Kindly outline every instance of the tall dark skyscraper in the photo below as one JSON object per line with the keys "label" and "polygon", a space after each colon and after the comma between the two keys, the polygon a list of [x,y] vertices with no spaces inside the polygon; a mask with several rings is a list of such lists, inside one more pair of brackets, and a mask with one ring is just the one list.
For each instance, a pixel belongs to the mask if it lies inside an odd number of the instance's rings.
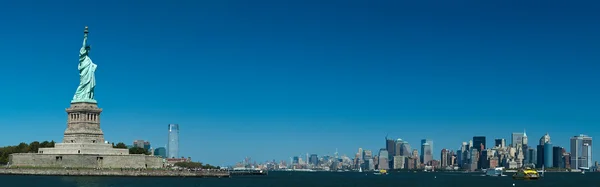
{"label": "tall dark skyscraper", "polygon": [[563,155],[563,148],[558,146],[555,146],[551,148],[553,149],[552,153],[552,158],[553,156],[552,162],[552,166],[556,168],[564,168]]}
{"label": "tall dark skyscraper", "polygon": [[494,146],[499,147],[504,147],[506,146],[505,139],[495,139],[495,143]]}
{"label": "tall dark skyscraper", "polygon": [[317,154],[311,154],[311,156],[309,158],[309,163],[313,165],[313,166],[317,166],[318,164],[318,158]]}
{"label": "tall dark skyscraper", "polygon": [[538,145],[537,148],[537,161],[536,166],[537,168],[541,168],[544,164],[544,145]]}
{"label": "tall dark skyscraper", "polygon": [[482,151],[486,149],[486,137],[484,136],[474,136],[473,139],[473,149],[479,150],[478,151],[479,155],[479,159],[477,162],[477,168],[481,170],[487,160],[487,153],[486,155],[482,155],[480,154],[484,152]]}
{"label": "tall dark skyscraper", "polygon": [[395,152],[396,145],[396,141],[392,139],[388,139],[386,135],[386,146],[385,150],[386,149],[388,153],[387,157],[388,155],[388,160],[392,160],[390,159],[393,158],[394,155],[396,151]]}
{"label": "tall dark skyscraper", "polygon": [[486,137],[484,136],[474,136],[473,139],[473,148],[476,149],[481,152],[481,151],[486,149]]}

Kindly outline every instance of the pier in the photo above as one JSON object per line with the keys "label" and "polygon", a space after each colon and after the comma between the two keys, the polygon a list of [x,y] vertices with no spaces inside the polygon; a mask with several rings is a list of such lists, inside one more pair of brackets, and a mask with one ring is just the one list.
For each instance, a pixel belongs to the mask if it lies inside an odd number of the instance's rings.
{"label": "pier", "polygon": [[156,170],[134,169],[85,169],[75,169],[53,168],[0,168],[0,175],[35,175],[58,176],[115,176],[138,177],[186,177],[217,178],[230,177],[229,171],[223,170],[203,170],[199,171],[181,170]]}

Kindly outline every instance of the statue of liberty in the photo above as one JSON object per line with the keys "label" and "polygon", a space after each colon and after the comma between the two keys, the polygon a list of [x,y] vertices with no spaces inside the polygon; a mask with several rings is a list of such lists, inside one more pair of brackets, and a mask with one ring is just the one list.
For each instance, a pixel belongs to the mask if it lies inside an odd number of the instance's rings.
{"label": "statue of liberty", "polygon": [[78,67],[80,76],[80,82],[75,94],[71,103],[85,102],[92,103],[96,103],[96,100],[94,98],[94,89],[96,85],[95,78],[95,72],[97,65],[93,63],[90,57],[89,58],[90,47],[87,43],[88,31],[87,25],[84,30],[84,34],[83,45],[80,50],[79,59],[79,63]]}

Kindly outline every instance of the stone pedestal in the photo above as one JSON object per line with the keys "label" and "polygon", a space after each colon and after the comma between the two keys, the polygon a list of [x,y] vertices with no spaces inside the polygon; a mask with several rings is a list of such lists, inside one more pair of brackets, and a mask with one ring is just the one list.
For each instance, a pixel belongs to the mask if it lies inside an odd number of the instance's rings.
{"label": "stone pedestal", "polygon": [[67,128],[64,134],[63,143],[81,143],[104,144],[104,139],[102,130],[100,128],[100,114],[103,110],[99,108],[96,103],[78,102],[80,103],[71,103],[71,107],[66,109],[67,115]]}
{"label": "stone pedestal", "polygon": [[129,153],[128,149],[114,149],[111,144],[105,144],[102,130],[100,128],[100,114],[103,109],[98,108],[97,103],[79,102],[77,103],[71,103],[71,107],[66,109],[67,115],[67,128],[64,134],[63,143],[56,143],[54,148],[40,148],[37,153],[44,154],[83,154],[106,155],[128,155]]}

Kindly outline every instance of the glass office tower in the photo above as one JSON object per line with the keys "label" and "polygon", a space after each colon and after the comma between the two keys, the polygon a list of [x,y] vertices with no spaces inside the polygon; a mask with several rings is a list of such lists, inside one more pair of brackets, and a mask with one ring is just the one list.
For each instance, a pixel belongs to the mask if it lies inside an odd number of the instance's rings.
{"label": "glass office tower", "polygon": [[169,132],[168,135],[167,154],[168,158],[177,158],[179,157],[178,152],[179,154],[179,129],[179,125],[177,124],[169,124],[168,127]]}

